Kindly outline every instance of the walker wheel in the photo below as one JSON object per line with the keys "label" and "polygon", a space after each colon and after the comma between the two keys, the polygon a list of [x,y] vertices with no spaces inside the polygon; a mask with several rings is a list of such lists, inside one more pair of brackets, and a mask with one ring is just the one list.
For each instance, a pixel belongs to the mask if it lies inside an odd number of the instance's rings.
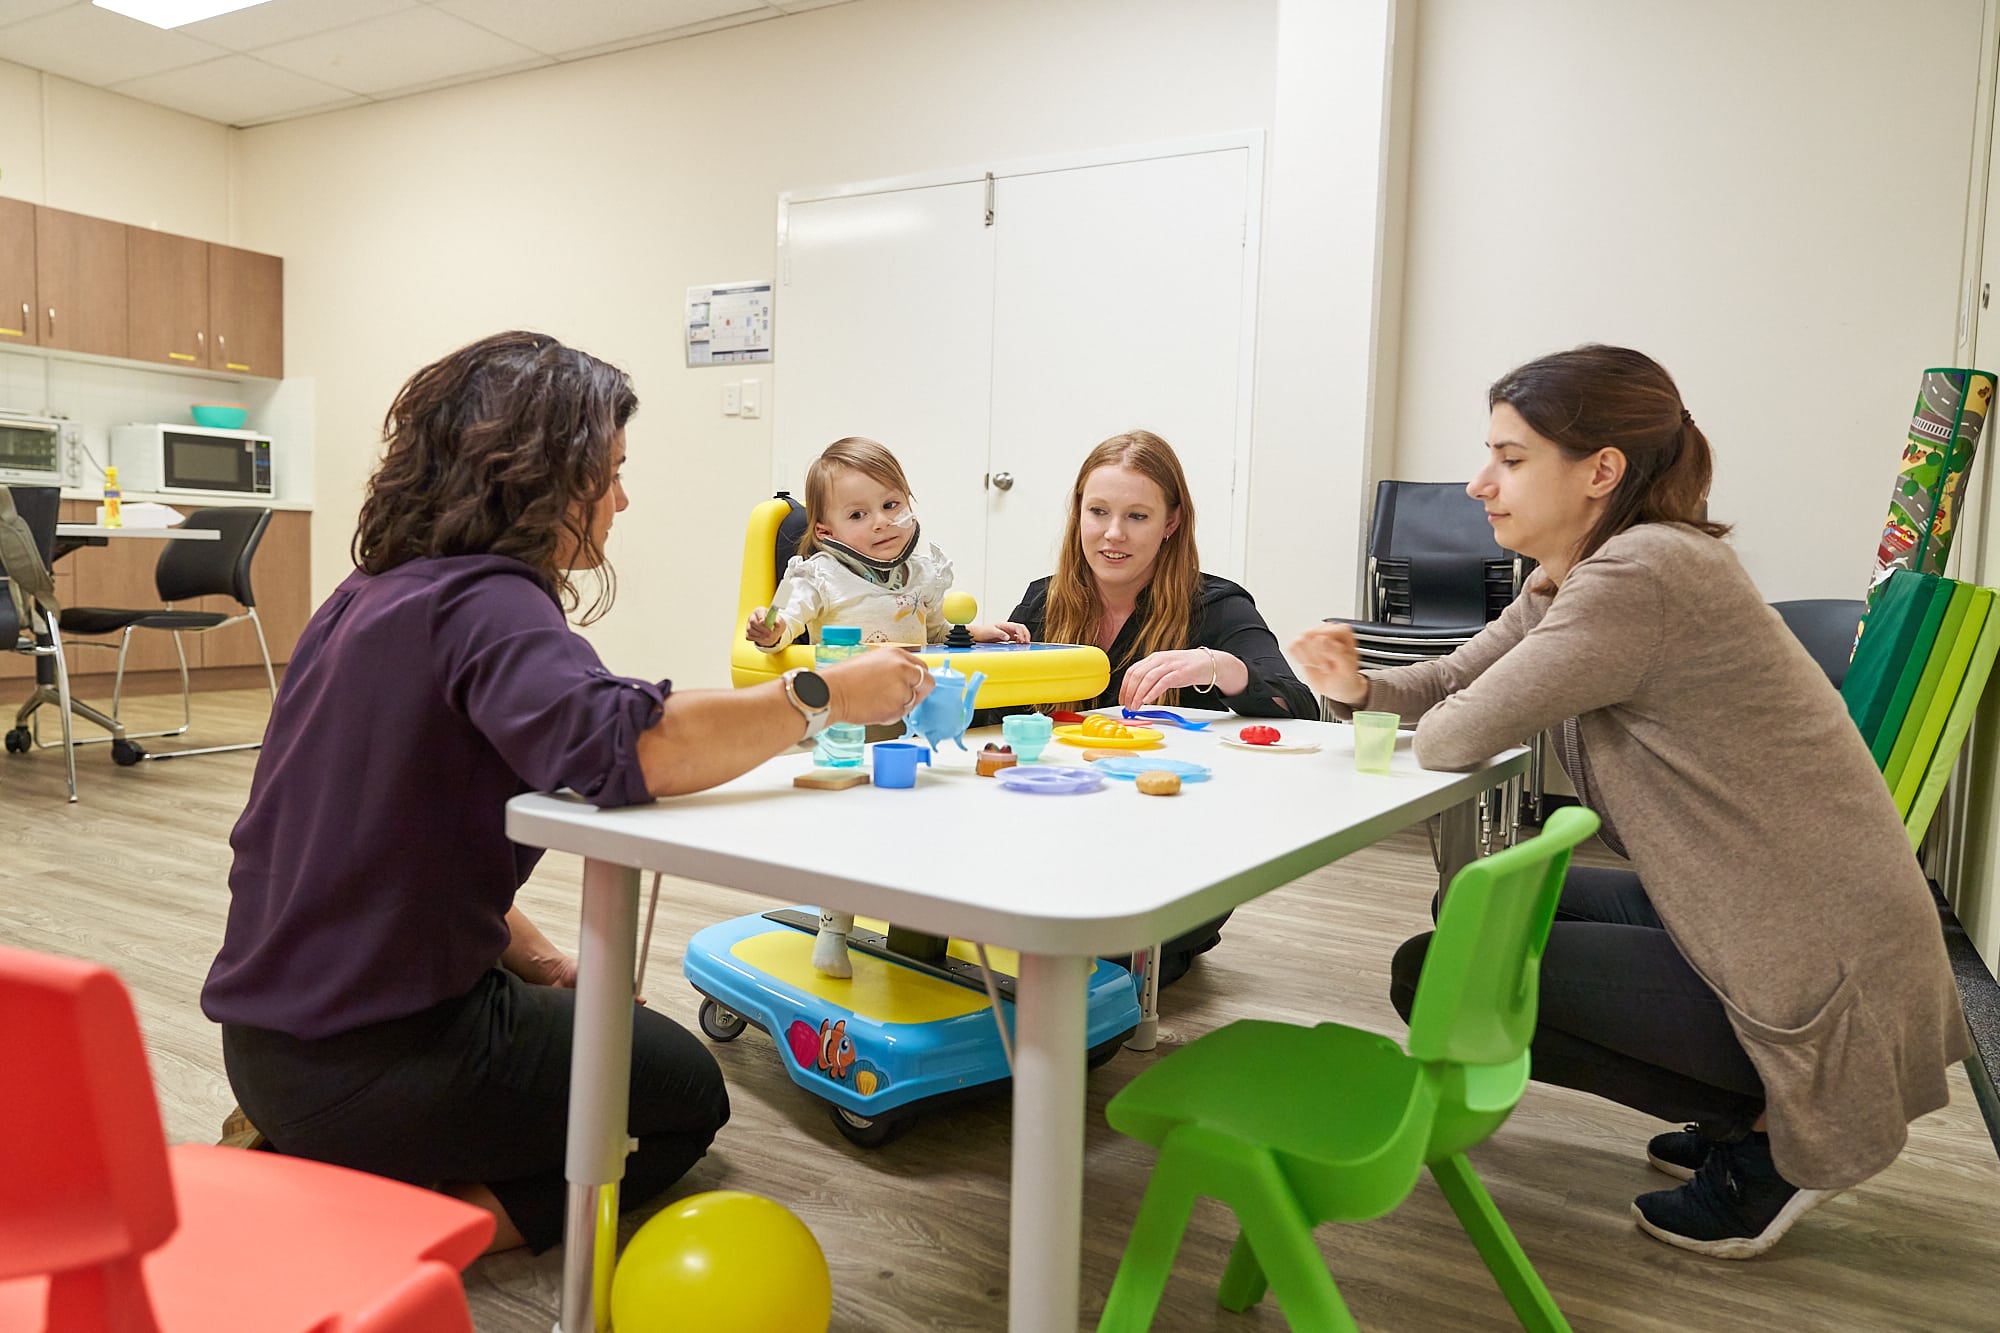
{"label": "walker wheel", "polygon": [[717,1042],[732,1042],[745,1031],[748,1022],[745,1018],[718,1004],[714,999],[704,997],[698,1011],[698,1024],[705,1035]]}
{"label": "walker wheel", "polygon": [[7,732],[4,739],[5,748],[7,753],[27,753],[32,745],[32,737],[29,728],[25,726],[17,726]]}
{"label": "walker wheel", "polygon": [[121,739],[117,739],[112,742],[111,751],[114,762],[120,766],[134,766],[146,757],[146,751],[136,743]]}
{"label": "walker wheel", "polygon": [[873,1118],[862,1116],[837,1105],[829,1104],[832,1122],[842,1135],[857,1146],[871,1149],[881,1147],[902,1136],[919,1118],[914,1114],[887,1114]]}

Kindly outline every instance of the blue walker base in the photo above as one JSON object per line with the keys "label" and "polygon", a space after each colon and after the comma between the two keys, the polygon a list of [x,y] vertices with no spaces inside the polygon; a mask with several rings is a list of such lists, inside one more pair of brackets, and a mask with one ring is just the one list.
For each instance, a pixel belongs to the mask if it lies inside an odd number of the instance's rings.
{"label": "blue walker base", "polygon": [[[932,964],[893,953],[880,933],[857,928],[849,937],[853,980],[826,978],[810,968],[810,956],[818,921],[817,909],[800,908],[734,918],[706,928],[691,938],[682,964],[686,980],[703,996],[698,1025],[714,1041],[732,1041],[751,1025],[770,1034],[791,1080],[828,1104],[835,1125],[852,1143],[875,1148],[898,1136],[922,1114],[969,1096],[1005,1091],[1010,1082],[1006,1058],[978,966],[949,956]],[[1090,979],[1085,1032],[1092,1068],[1109,1058],[1139,1024],[1141,1013],[1134,979],[1124,968],[1099,959]],[[1012,978],[995,971],[1010,1036],[1013,1030]]]}

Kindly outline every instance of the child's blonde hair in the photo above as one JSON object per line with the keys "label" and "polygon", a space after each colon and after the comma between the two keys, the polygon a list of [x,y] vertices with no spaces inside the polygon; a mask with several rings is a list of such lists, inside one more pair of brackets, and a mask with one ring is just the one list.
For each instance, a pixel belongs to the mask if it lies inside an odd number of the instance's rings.
{"label": "child's blonde hair", "polygon": [[871,439],[850,435],[828,446],[808,468],[805,485],[805,530],[800,539],[798,553],[804,559],[822,549],[816,530],[831,506],[831,492],[836,470],[847,469],[859,472],[881,485],[901,492],[907,501],[911,498],[910,488],[899,462],[885,447]]}

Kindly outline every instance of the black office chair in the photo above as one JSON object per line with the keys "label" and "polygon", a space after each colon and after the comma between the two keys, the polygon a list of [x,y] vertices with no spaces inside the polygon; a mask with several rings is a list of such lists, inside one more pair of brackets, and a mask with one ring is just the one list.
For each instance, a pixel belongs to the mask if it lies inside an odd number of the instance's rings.
{"label": "black office chair", "polygon": [[[60,613],[60,628],[77,642],[108,648],[113,645],[76,637],[120,634],[112,716],[119,717],[126,660],[133,630],[163,630],[173,634],[183,688],[183,722],[179,727],[155,732],[126,733],[113,742],[115,759],[122,764],[258,749],[261,741],[148,753],[133,740],[184,735],[191,727],[191,690],[182,634],[205,632],[248,621],[255,630],[273,702],[276,694],[275,671],[255,603],[250,573],[256,552],[272,517],[269,509],[212,508],[193,511],[181,525],[184,530],[214,530],[220,534],[216,541],[168,542],[155,570],[156,588],[164,607],[142,609],[70,608]],[[229,596],[243,608],[237,613],[175,609],[173,604],[211,595]]]}
{"label": "black office chair", "polygon": [[1801,599],[1770,604],[1826,673],[1836,690],[1841,689],[1856,642],[1858,627],[1867,603],[1857,599]]}
{"label": "black office chair", "polygon": [[1386,480],[1379,482],[1370,533],[1362,616],[1338,621],[1353,626],[1364,667],[1394,666],[1445,655],[1472,638],[1513,600],[1527,571],[1526,561],[1496,544],[1482,504],[1468,495],[1463,484]]}
{"label": "black office chair", "polygon": [[[1385,480],[1378,483],[1369,539],[1362,617],[1328,619],[1352,626],[1363,668],[1395,667],[1447,655],[1470,640],[1514,600],[1532,564],[1496,544],[1483,505],[1468,494],[1464,483]],[[1482,842],[1510,841],[1522,802],[1510,783],[1504,799],[1497,804],[1481,797]],[[1536,823],[1540,823],[1545,742],[1537,737],[1525,796]]]}
{"label": "black office chair", "polygon": [[[48,571],[54,558],[61,497],[57,487],[8,487],[15,519],[0,533],[0,646],[36,658],[36,686],[4,738],[7,753],[24,753],[34,747],[32,721],[43,704],[55,704],[61,717],[69,802],[77,801],[72,716],[80,717],[104,728],[115,742],[123,743],[124,732],[117,720],[71,696],[60,622],[61,613]],[[25,541],[19,527],[26,527]]]}

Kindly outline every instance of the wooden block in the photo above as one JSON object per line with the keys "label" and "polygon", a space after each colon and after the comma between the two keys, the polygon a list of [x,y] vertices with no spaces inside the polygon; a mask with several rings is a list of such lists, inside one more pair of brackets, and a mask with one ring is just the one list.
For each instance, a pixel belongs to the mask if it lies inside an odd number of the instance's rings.
{"label": "wooden block", "polygon": [[860,768],[816,768],[795,777],[793,786],[801,788],[831,790],[839,790],[872,783],[872,777],[868,770]]}

